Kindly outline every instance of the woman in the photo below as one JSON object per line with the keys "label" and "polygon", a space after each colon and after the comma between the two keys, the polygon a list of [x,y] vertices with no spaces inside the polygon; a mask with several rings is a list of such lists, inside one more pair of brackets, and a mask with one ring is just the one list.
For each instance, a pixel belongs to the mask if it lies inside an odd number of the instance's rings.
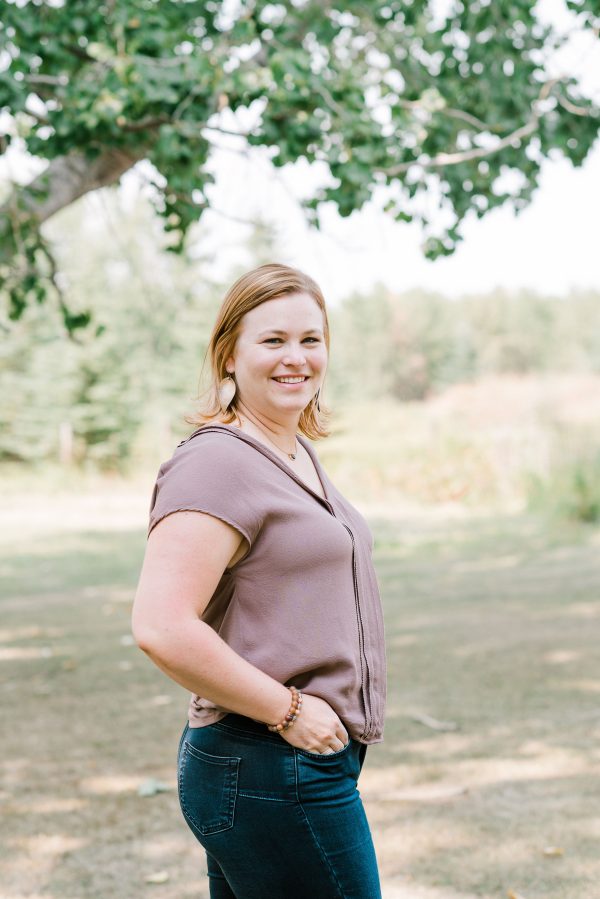
{"label": "woman", "polygon": [[329,481],[306,437],[317,438],[326,434],[319,398],[328,360],[329,334],[324,298],[314,280],[295,269],[272,263],[246,273],[231,287],[219,312],[209,346],[213,383],[207,407],[197,421],[201,425],[159,470],[151,506],[149,539],[133,610],[133,631],[137,643],[166,674],[193,693],[179,751],[179,797],[185,819],[206,853],[212,899],[292,899],[378,899],[380,887],[372,839],[356,785],[368,745],[382,741],[385,694],[385,662],[381,606],[371,560],[372,538],[365,521]]}

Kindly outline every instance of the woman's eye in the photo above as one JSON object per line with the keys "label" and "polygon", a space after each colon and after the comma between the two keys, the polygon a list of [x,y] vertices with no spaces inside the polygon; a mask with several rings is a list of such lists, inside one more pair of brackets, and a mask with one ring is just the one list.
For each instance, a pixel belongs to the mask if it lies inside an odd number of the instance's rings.
{"label": "woman's eye", "polygon": [[[273,338],[268,338],[263,341],[263,343],[272,344],[279,343],[283,342],[282,338],[272,337]],[[307,342],[316,343],[320,343],[319,338],[315,337],[307,337],[301,342],[305,343]]]}

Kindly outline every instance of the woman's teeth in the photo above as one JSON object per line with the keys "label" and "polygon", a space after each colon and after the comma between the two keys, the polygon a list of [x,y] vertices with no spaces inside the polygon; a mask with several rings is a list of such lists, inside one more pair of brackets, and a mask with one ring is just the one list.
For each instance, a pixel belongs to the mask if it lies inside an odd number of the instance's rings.
{"label": "woman's teeth", "polygon": [[302,382],[306,380],[306,376],[301,376],[299,377],[284,377],[274,378],[277,382],[284,383],[298,383]]}

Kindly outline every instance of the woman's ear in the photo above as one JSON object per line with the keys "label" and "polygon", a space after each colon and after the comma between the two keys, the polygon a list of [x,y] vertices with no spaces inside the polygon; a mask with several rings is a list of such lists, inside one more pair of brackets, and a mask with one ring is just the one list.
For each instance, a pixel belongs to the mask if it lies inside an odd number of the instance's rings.
{"label": "woman's ear", "polygon": [[225,370],[226,370],[228,374],[233,374],[235,370],[235,365],[234,361],[233,356],[231,356],[226,360],[225,365]]}

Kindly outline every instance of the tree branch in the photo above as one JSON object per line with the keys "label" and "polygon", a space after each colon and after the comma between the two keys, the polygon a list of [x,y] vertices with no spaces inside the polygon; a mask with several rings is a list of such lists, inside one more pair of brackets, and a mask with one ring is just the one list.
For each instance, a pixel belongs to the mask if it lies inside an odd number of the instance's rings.
{"label": "tree branch", "polygon": [[25,74],[23,77],[23,81],[32,84],[39,84],[53,86],[66,86],[68,83],[68,77],[65,75],[56,76],[39,74]]}
{"label": "tree branch", "polygon": [[82,48],[74,45],[63,45],[65,50],[69,53],[77,58],[87,62],[94,63],[97,61]]}
{"label": "tree branch", "polygon": [[166,124],[171,121],[171,117],[167,115],[151,117],[134,122],[130,122],[121,126],[121,130],[128,133],[135,133],[146,130],[160,127],[162,124]]}
{"label": "tree branch", "polygon": [[423,109],[432,113],[438,113],[462,120],[481,130],[488,131],[497,131],[501,127],[497,125],[491,125],[465,111],[451,107],[441,106],[431,109],[420,100],[405,100],[401,98],[397,98],[393,103],[406,109]]}
{"label": "tree branch", "polygon": [[586,117],[594,114],[595,110],[591,107],[581,107],[574,104],[567,98],[561,94],[556,94],[556,98],[559,104],[566,110],[574,115]]}
{"label": "tree branch", "polygon": [[446,107],[439,110],[442,115],[445,115],[462,120],[476,128],[486,131],[499,131],[501,127],[500,125],[491,125],[466,112],[454,108]]}
{"label": "tree branch", "polygon": [[[73,152],[63,157],[52,160],[47,169],[32,182],[21,189],[23,206],[27,215],[32,215],[40,225],[57,212],[90,191],[114,183],[145,154],[131,155],[119,150],[107,149],[100,156],[91,160],[80,152]],[[13,198],[9,198],[0,209],[0,215],[11,209]]]}
{"label": "tree branch", "polygon": [[252,132],[235,131],[216,126],[203,125],[200,126],[202,131],[208,130],[227,135],[247,138]]}
{"label": "tree branch", "polygon": [[541,102],[548,97],[552,89],[561,79],[556,77],[544,83],[536,100],[532,105],[532,114],[527,123],[499,140],[491,147],[475,147],[461,152],[451,153],[440,153],[430,159],[418,159],[388,167],[378,167],[374,170],[392,177],[403,173],[415,165],[425,169],[437,168],[491,156],[517,141],[523,139],[536,131],[540,120],[543,116],[538,107]]}

